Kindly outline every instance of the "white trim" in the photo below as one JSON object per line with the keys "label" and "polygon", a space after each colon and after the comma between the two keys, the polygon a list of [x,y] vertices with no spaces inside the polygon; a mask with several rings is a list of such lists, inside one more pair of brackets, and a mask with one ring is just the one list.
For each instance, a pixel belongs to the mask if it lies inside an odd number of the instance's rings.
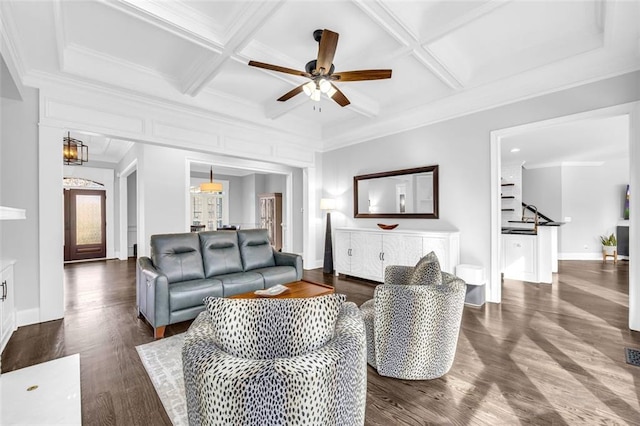
{"label": "white trim", "polygon": [[558,253],[558,260],[602,260],[602,252],[592,253],[583,253],[577,252],[579,253]]}
{"label": "white trim", "polygon": [[293,200],[294,196],[293,191],[293,172],[291,172],[286,175],[285,190],[285,213],[286,219],[284,225],[284,241],[283,252],[293,252]]}
{"label": "white trim", "polygon": [[[629,272],[629,327],[631,330],[640,331],[640,274],[638,268],[638,261],[640,261],[640,222],[638,212],[640,212],[640,196],[630,196],[630,211],[635,213],[630,214],[629,227],[629,251],[630,257]],[[640,189],[640,171],[637,166],[640,162],[640,102],[635,102],[629,110],[629,154],[630,174],[629,183],[631,188]]]}
{"label": "white trim", "polygon": [[[486,302],[501,303],[501,298],[502,281],[501,276],[501,246],[502,242],[501,233],[501,201],[500,197],[501,151],[500,147],[501,143],[498,131],[492,131],[490,134],[490,150],[491,168],[490,170],[491,218],[490,250],[491,254],[489,274],[485,290]],[[500,232],[493,232],[497,229]]]}
{"label": "white trim", "polygon": [[[62,191],[63,163],[60,159],[60,146],[65,133],[63,128],[50,127],[40,123],[38,134],[38,172],[39,266],[39,323],[64,318],[63,249],[63,195]],[[40,106],[42,109],[42,94]]]}
{"label": "white trim", "polygon": [[35,324],[40,322],[40,312],[39,308],[33,308],[29,309],[20,310],[16,311],[16,326],[19,327]]}
{"label": "white trim", "polygon": [[15,220],[26,219],[26,210],[24,209],[7,207],[5,206],[0,206],[0,220]]}
{"label": "white trim", "polygon": [[121,172],[117,174],[118,178],[119,190],[119,244],[120,250],[117,256],[118,259],[123,260],[128,260],[128,231],[130,226],[128,222],[128,187],[127,182],[130,175],[137,170],[137,159],[133,159]]}

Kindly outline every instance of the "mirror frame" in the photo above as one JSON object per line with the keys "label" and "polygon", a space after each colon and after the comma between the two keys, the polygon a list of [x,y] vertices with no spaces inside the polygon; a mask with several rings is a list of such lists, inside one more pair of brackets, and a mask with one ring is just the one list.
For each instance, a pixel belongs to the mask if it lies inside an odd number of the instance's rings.
{"label": "mirror frame", "polygon": [[[432,165],[423,167],[413,168],[355,176],[353,177],[354,210],[354,218],[386,218],[435,219],[439,219],[439,194],[438,190],[439,186],[438,169],[438,165]],[[359,213],[358,208],[358,182],[362,180],[410,174],[426,173],[427,172],[433,172],[433,213]]]}

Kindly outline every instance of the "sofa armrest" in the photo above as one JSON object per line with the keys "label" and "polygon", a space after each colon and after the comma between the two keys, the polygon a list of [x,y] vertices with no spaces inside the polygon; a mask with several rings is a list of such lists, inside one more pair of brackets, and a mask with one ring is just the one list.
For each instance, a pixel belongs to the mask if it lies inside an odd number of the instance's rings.
{"label": "sofa armrest", "polygon": [[274,250],[274,258],[276,266],[293,266],[296,270],[296,280],[301,280],[303,272],[303,261],[301,256],[293,253],[288,253],[278,252]]}
{"label": "sofa armrest", "polygon": [[149,257],[140,257],[138,260],[138,305],[140,312],[144,315],[154,328],[165,326],[169,324],[169,284],[167,276],[156,268]]}

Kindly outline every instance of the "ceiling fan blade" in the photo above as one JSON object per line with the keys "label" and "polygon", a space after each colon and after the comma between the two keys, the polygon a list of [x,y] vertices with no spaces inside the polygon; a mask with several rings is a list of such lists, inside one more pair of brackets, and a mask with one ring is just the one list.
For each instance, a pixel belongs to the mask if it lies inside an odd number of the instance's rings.
{"label": "ceiling fan blade", "polygon": [[391,78],[392,70],[388,69],[384,69],[382,70],[369,70],[347,71],[343,72],[335,73],[331,75],[332,79],[343,82],[354,81],[362,81],[371,80],[386,79]]}
{"label": "ceiling fan blade", "polygon": [[320,74],[325,75],[329,73],[333,61],[337,46],[339,34],[326,29],[324,29],[320,40],[316,68]]}
{"label": "ceiling fan blade", "polygon": [[280,97],[276,100],[283,102],[302,92],[303,88],[304,84],[306,84],[308,83],[304,83],[303,85],[298,86],[293,89]]}
{"label": "ceiling fan blade", "polygon": [[350,104],[350,102],[346,96],[334,85],[332,84],[333,88],[336,91],[331,98],[342,107],[343,107]]}
{"label": "ceiling fan blade", "polygon": [[248,65],[269,70],[290,74],[300,76],[311,78],[312,76],[306,72],[280,66],[254,61],[249,61]]}

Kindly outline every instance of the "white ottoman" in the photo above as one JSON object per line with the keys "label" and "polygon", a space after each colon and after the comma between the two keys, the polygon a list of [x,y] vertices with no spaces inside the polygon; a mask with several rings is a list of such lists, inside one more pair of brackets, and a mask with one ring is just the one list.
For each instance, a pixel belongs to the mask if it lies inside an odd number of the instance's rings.
{"label": "white ottoman", "polygon": [[465,303],[466,304],[474,306],[482,306],[485,302],[485,283],[486,285],[484,269],[482,266],[467,264],[460,264],[456,266],[456,271],[455,275],[466,282],[467,286],[466,292]]}

